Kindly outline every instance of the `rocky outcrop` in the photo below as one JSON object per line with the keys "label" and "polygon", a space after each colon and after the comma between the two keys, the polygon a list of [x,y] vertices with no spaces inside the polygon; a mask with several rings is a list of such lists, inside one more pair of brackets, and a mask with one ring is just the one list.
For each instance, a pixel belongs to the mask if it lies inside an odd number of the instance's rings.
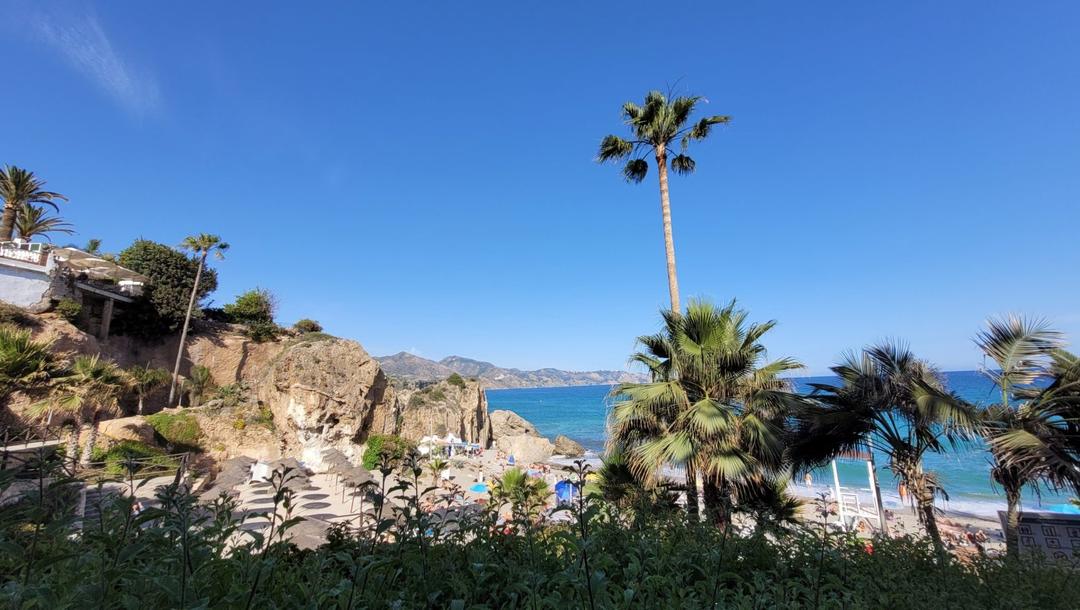
{"label": "rocky outcrop", "polygon": [[554,445],[554,449],[555,453],[561,455],[569,457],[580,457],[584,455],[585,451],[584,447],[579,443],[564,435],[560,435],[555,438]]}
{"label": "rocky outcrop", "polygon": [[497,410],[490,413],[492,433],[493,438],[498,439],[498,438],[521,435],[536,436],[540,436],[535,427],[529,422],[514,412],[506,410]]}
{"label": "rocky outcrop", "polygon": [[477,443],[488,448],[492,439],[491,423],[488,415],[486,395],[477,383],[465,381],[461,386],[444,381],[421,389],[400,390],[398,398],[399,418],[398,432],[401,436],[414,440],[430,435],[445,437],[449,432],[470,443]]}
{"label": "rocky outcrop", "polygon": [[287,451],[307,461],[319,462],[324,449],[335,448],[351,458],[356,458],[361,445],[370,433],[391,433],[395,431],[396,399],[393,388],[375,360],[356,342],[332,338],[314,341],[301,341],[288,346],[269,365],[256,386],[258,401],[270,409]]}
{"label": "rocky outcrop", "polygon": [[135,416],[102,421],[99,425],[99,440],[106,442],[136,441],[147,444],[153,444],[155,440],[153,428],[140,416]]}
{"label": "rocky outcrop", "polygon": [[527,464],[544,462],[555,453],[555,446],[551,441],[544,437],[523,434],[497,438],[495,442],[495,447],[509,456],[513,456],[518,464]]}

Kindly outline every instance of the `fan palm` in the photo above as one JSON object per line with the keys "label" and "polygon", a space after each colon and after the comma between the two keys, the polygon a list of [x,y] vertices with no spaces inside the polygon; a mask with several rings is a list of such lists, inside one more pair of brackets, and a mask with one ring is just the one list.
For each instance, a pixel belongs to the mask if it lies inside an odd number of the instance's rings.
{"label": "fan palm", "polygon": [[[1005,535],[1008,555],[1019,555],[1018,527],[1022,492],[1025,486],[1039,494],[1043,486],[1080,488],[1074,425],[1080,391],[1080,369],[1074,356],[1060,350],[1061,336],[1043,322],[1014,317],[988,321],[986,329],[977,335],[976,342],[985,355],[994,361],[997,369],[984,371],[1001,392],[1001,402],[985,409],[982,429],[992,457],[991,477],[1005,492],[1007,504]],[[1049,376],[1053,382],[1044,390],[1034,384],[1040,376]]]}
{"label": "fan palm", "polygon": [[684,314],[663,311],[664,329],[658,334],[638,338],[645,350],[632,356],[631,360],[646,365],[653,379],[647,383],[620,384],[611,392],[616,401],[610,417],[611,446],[625,450],[629,466],[636,475],[654,483],[666,463],[683,467],[687,480],[687,507],[693,519],[697,513],[697,480],[701,478],[706,508],[713,520],[725,521],[736,498],[782,472],[785,456],[785,429],[788,413],[797,398],[781,374],[801,368],[799,362],[786,357],[766,363],[766,351],[760,340],[776,323],[747,324],[747,312],[737,309],[734,301],[722,308],[701,300],[692,300]]}
{"label": "fan palm", "polygon": [[[690,118],[702,97],[694,96],[669,98],[657,90],[646,94],[643,106],[627,101],[622,108],[622,117],[632,133],[631,140],[614,135],[605,136],[600,144],[597,158],[598,162],[625,161],[623,176],[630,182],[640,183],[645,179],[649,167],[647,156],[652,153],[656,165],[659,179],[661,207],[669,289],[672,311],[681,312],[672,230],[668,182],[668,167],[677,174],[691,174],[697,165],[686,153],[691,142],[706,139],[714,125],[728,123],[731,117],[719,115],[705,117],[691,124]],[[673,154],[672,147],[679,140],[679,152]]]}
{"label": "fan palm", "polygon": [[33,341],[31,330],[21,329],[9,324],[2,324],[0,328],[0,401],[12,391],[29,388],[40,385],[48,381],[54,370],[54,360],[51,352],[52,342]]}
{"label": "fan palm", "polygon": [[15,166],[6,166],[0,169],[0,196],[4,203],[2,214],[0,218],[0,241],[10,241],[13,236],[17,218],[24,205],[35,204],[47,205],[58,211],[57,201],[67,201],[67,197],[58,193],[44,190],[45,181],[38,179],[33,172],[22,169]]}
{"label": "fan palm", "polygon": [[970,439],[978,422],[975,409],[946,392],[939,373],[931,365],[915,357],[905,346],[887,342],[848,356],[831,370],[840,380],[839,385],[813,384],[812,402],[799,409],[791,454],[800,468],[812,467],[850,452],[878,451],[888,456],[889,467],[900,482],[910,490],[918,509],[918,516],[939,553],[943,548],[935,516],[934,496],[945,493],[935,475],[923,469],[923,458],[928,453],[939,452]]}
{"label": "fan palm", "polygon": [[519,468],[515,467],[504,472],[500,478],[494,480],[491,492],[492,499],[496,505],[510,504],[516,517],[520,519],[533,516],[538,513],[550,495],[550,489],[548,485],[543,479],[532,477]]}
{"label": "fan palm", "polygon": [[40,235],[51,242],[50,233],[61,233],[70,234],[74,233],[71,224],[56,216],[48,216],[44,208],[28,204],[24,204],[16,215],[15,230],[21,239],[29,240]]}
{"label": "fan palm", "polygon": [[210,390],[214,388],[214,383],[211,371],[208,367],[200,365],[196,365],[191,368],[190,376],[183,383],[183,389],[189,394],[189,407],[197,407],[201,402],[202,397],[206,395]]}
{"label": "fan palm", "polygon": [[78,464],[84,466],[88,464],[97,438],[99,418],[103,415],[117,413],[120,398],[128,386],[129,381],[124,373],[116,364],[97,355],[91,356],[82,355],[75,358],[69,370],[52,380],[55,389],[50,399],[37,404],[33,410],[39,415],[46,414],[50,419],[54,410],[69,415],[74,421],[74,430],[68,442],[68,456],[74,461],[80,437],[85,429],[88,435]]}
{"label": "fan palm", "polygon": [[138,397],[137,414],[142,415],[144,410],[144,404],[146,396],[156,389],[169,382],[171,377],[167,370],[159,368],[152,368],[151,368],[148,362],[146,366],[140,366],[136,365],[126,369]]}
{"label": "fan palm", "polygon": [[212,251],[219,260],[224,258],[224,252],[228,250],[229,244],[223,242],[219,236],[207,234],[186,237],[181,247],[192,252],[198,258],[199,262],[195,279],[192,288],[180,339],[168,397],[167,406],[171,406],[175,396],[175,392],[179,377],[179,371],[191,317],[196,301],[200,279],[208,257]]}

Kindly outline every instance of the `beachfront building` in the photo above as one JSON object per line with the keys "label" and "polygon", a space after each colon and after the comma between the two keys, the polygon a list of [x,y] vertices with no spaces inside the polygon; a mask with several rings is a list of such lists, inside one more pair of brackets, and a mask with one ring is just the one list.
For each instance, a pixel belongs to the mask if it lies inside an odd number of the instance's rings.
{"label": "beachfront building", "polygon": [[9,242],[0,242],[0,301],[36,313],[47,311],[62,300],[69,299],[80,304],[81,309],[76,322],[80,327],[103,340],[108,339],[111,324],[118,307],[132,303],[133,299],[141,295],[148,278],[94,254],[69,247],[59,248],[46,244],[16,240]]}

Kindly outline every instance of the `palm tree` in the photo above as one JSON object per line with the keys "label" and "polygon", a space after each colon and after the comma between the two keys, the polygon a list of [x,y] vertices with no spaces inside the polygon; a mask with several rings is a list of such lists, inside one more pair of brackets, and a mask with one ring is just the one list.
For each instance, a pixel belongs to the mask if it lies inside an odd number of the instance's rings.
{"label": "palm tree", "polygon": [[172,406],[179,377],[179,371],[191,317],[195,305],[200,279],[209,254],[213,252],[219,260],[224,258],[224,252],[230,247],[219,236],[207,234],[186,237],[181,247],[194,253],[198,258],[199,262],[180,338],[167,404]]}
{"label": "palm tree", "polygon": [[214,388],[214,383],[210,369],[208,367],[200,365],[196,365],[192,367],[190,375],[183,383],[183,389],[189,394],[189,407],[197,407],[201,402],[201,398]]}
{"label": "palm tree", "polygon": [[491,492],[491,497],[495,506],[510,504],[516,517],[522,519],[536,515],[550,496],[550,489],[547,483],[542,479],[529,476],[519,468],[515,467],[504,472],[502,476],[494,481]]}
{"label": "palm tree", "polygon": [[70,234],[74,233],[71,224],[56,216],[48,216],[44,208],[27,204],[23,204],[17,214],[15,224],[15,229],[21,239],[30,240],[36,236],[41,236],[50,241],[49,233],[61,233]]}
{"label": "palm tree", "polygon": [[923,469],[923,458],[929,452],[940,452],[970,438],[976,426],[977,414],[973,407],[948,394],[936,369],[916,357],[904,346],[886,342],[848,356],[831,370],[841,380],[839,385],[813,384],[812,401],[797,412],[797,426],[791,450],[795,463],[802,468],[814,467],[849,452],[877,451],[888,456],[889,467],[900,482],[910,490],[918,508],[918,516],[938,551],[943,551],[940,533],[935,521],[934,495],[945,493],[934,474]]}
{"label": "palm tree", "polygon": [[[982,430],[992,457],[991,478],[1005,491],[1007,506],[1005,534],[1007,553],[1014,557],[1019,555],[1019,516],[1023,489],[1027,487],[1039,494],[1042,486],[1057,488],[1069,486],[1080,489],[1080,481],[1075,454],[1070,452],[1070,439],[1075,437],[1060,409],[1071,404],[1075,408],[1079,388],[1070,385],[1069,377],[1076,358],[1060,350],[1062,339],[1060,333],[1051,330],[1045,322],[1011,316],[1004,319],[989,319],[986,329],[978,334],[975,341],[986,356],[992,359],[997,369],[983,371],[1000,390],[1000,402],[985,409]],[[1034,385],[1040,376],[1049,376],[1054,380],[1046,390]]]}
{"label": "palm tree", "polygon": [[435,456],[430,459],[428,463],[428,468],[432,476],[433,484],[438,484],[442,472],[448,468],[449,464],[446,460],[439,456]]}
{"label": "palm tree", "polygon": [[67,197],[61,194],[44,190],[45,181],[38,179],[32,172],[13,166],[6,166],[0,169],[0,197],[4,202],[2,217],[0,217],[0,241],[10,241],[13,235],[17,216],[25,204],[41,204],[49,206],[58,211],[57,201],[67,201]]}
{"label": "palm tree", "polygon": [[700,476],[707,511],[713,521],[727,521],[734,501],[783,472],[787,414],[798,399],[780,374],[801,368],[799,362],[785,357],[766,363],[766,351],[760,340],[776,323],[747,324],[747,312],[737,309],[734,301],[722,308],[704,301],[692,300],[684,314],[663,311],[664,327],[661,333],[637,339],[646,350],[633,356],[631,360],[646,365],[653,379],[647,383],[621,384],[611,391],[615,401],[610,422],[610,446],[626,452],[627,460],[634,474],[652,482],[667,463],[684,467],[687,481],[687,506],[692,518],[696,518],[698,500],[697,483]]}
{"label": "palm tree", "polygon": [[138,398],[137,414],[142,416],[144,409],[144,402],[147,395],[157,388],[169,382],[171,377],[167,370],[159,368],[151,368],[148,361],[145,367],[136,365],[127,369],[127,373],[132,380],[132,384],[137,394]]}
{"label": "palm tree", "polygon": [[85,429],[88,435],[79,461],[79,466],[85,466],[90,462],[92,451],[97,439],[99,418],[103,415],[117,412],[120,398],[128,386],[128,379],[121,369],[112,361],[101,359],[100,355],[89,356],[83,355],[75,358],[70,368],[65,374],[54,379],[55,390],[51,398],[34,406],[34,413],[51,415],[54,410],[69,414],[74,420],[74,430],[68,442],[68,454],[73,463],[81,435]]}
{"label": "palm tree", "polygon": [[[627,101],[622,108],[623,119],[632,132],[632,139],[627,139],[614,135],[608,135],[601,141],[597,158],[599,162],[627,160],[622,173],[628,182],[640,183],[646,177],[649,165],[646,156],[652,153],[658,171],[662,217],[671,308],[675,312],[681,311],[672,230],[668,182],[668,164],[675,173],[687,175],[694,171],[697,163],[686,154],[690,142],[706,139],[714,125],[728,123],[731,117],[719,115],[705,117],[688,126],[691,115],[702,98],[698,96],[669,98],[658,91],[651,91],[646,96],[642,106]],[[672,146],[678,138],[680,147],[679,152],[669,157]]]}
{"label": "palm tree", "polygon": [[31,330],[17,328],[13,325],[3,324],[0,328],[0,402],[13,391],[31,388],[46,383],[55,371],[54,359],[51,352],[52,342],[33,341]]}

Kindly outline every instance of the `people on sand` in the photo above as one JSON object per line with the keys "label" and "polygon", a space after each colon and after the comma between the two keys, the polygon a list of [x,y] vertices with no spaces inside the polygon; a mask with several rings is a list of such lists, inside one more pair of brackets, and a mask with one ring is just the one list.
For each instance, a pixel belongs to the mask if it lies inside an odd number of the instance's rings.
{"label": "people on sand", "polygon": [[908,491],[906,485],[903,483],[899,483],[898,487],[898,491],[900,498],[901,502],[906,504],[908,501]]}
{"label": "people on sand", "polygon": [[807,488],[811,488],[812,486],[813,481],[813,477],[811,473],[807,472],[804,476],[804,481],[805,485]]}

